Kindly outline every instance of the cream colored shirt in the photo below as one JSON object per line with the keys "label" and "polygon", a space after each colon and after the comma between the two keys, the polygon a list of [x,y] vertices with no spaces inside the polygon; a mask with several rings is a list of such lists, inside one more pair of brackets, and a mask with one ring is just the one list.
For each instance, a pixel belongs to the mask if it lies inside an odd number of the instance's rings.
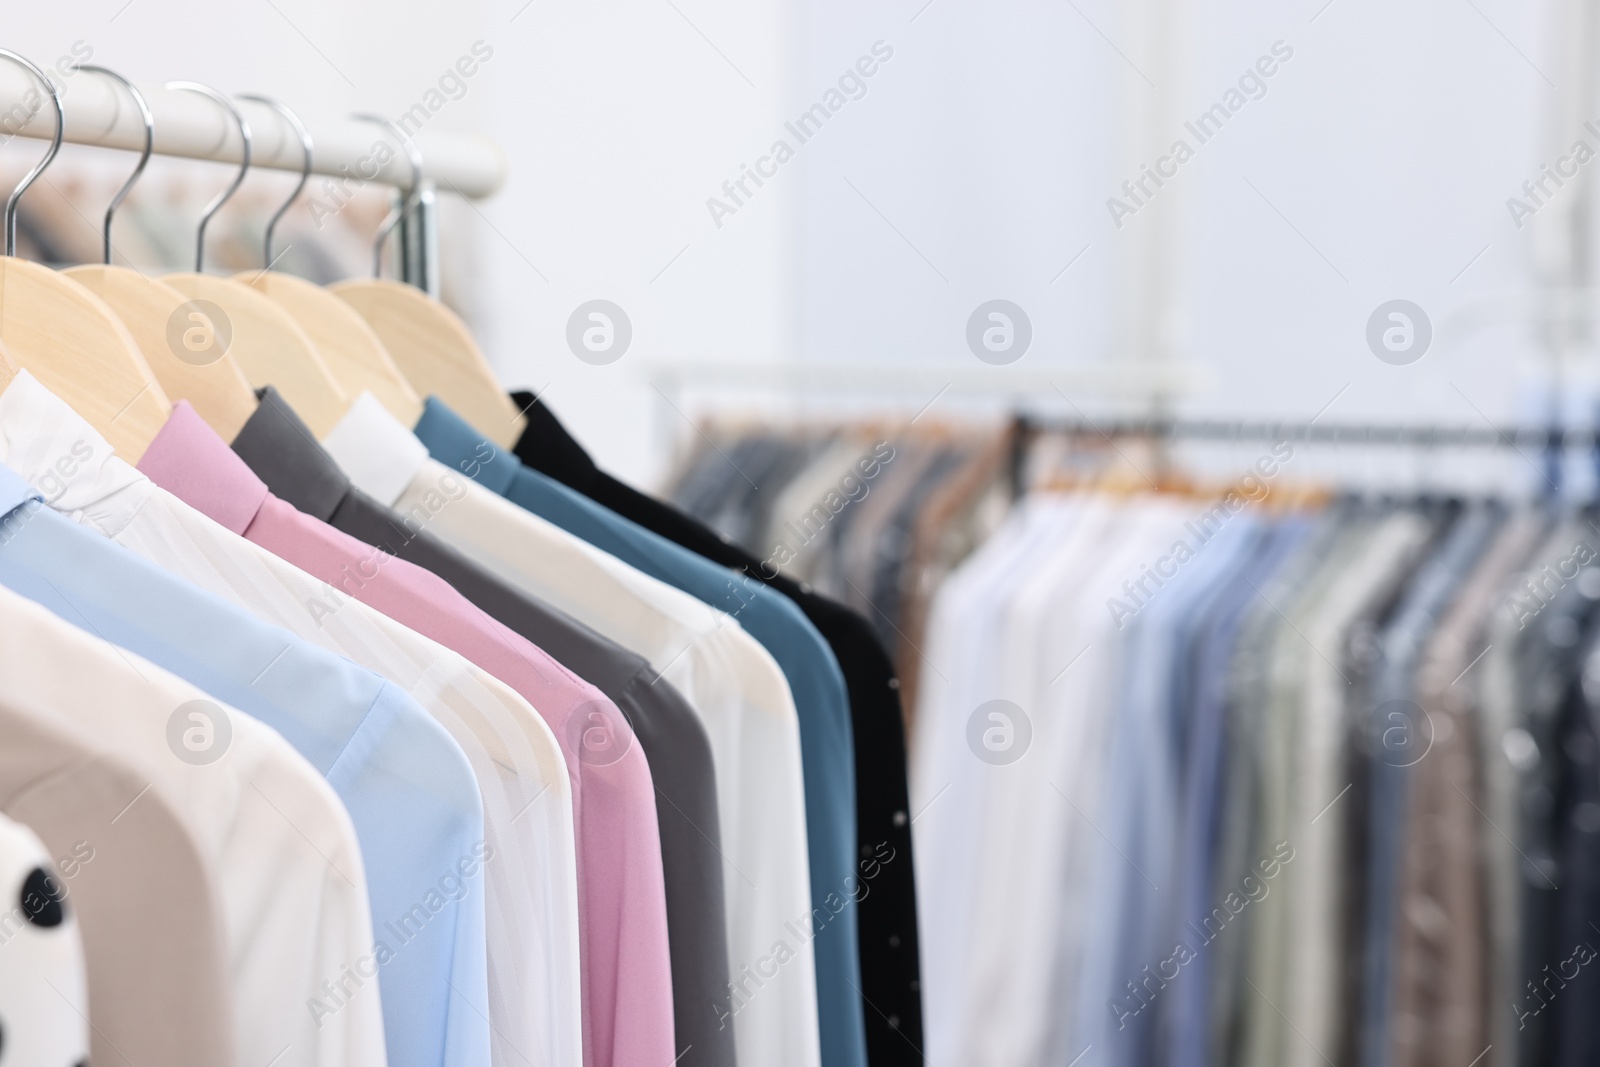
{"label": "cream colored shirt", "polygon": [[[93,1062],[148,1064],[279,1064],[381,1067],[386,1061],[378,985],[370,982],[319,1027],[306,1005],[323,979],[370,949],[372,924],[360,847],[346,811],[326,781],[274,731],[130,652],[115,648],[8,589],[0,588],[0,807],[34,826],[60,856],[79,859],[64,887],[79,904],[89,970]],[[175,709],[203,700],[232,725],[229,745],[218,760],[200,766],[176,758],[167,735]]]}

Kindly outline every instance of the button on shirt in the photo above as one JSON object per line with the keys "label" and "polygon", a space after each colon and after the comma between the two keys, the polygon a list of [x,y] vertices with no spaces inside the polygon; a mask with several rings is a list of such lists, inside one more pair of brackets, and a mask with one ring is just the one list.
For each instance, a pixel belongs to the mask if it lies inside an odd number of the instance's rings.
{"label": "button on shirt", "polygon": [[[488,1064],[488,1022],[473,1006],[487,1003],[482,878],[475,877],[485,859],[482,806],[469,763],[449,735],[395,685],[161,572],[107,567],[90,580],[82,551],[67,553],[65,538],[56,539],[57,555],[44,561],[61,571],[23,591],[63,613],[76,611],[112,641],[145,656],[278,730],[326,777],[344,802],[356,827],[367,872],[376,944],[348,966],[377,970],[390,1065]],[[259,552],[241,539],[217,539],[215,524],[163,491],[120,459],[89,425],[24,371],[0,396],[0,428],[5,464],[38,488],[53,509],[147,557],[156,545],[186,545],[189,554],[206,553],[217,568],[260,566]],[[303,1011],[317,1019],[339,1011],[332,992]],[[337,969],[326,978],[334,990],[343,974]]]}
{"label": "button on shirt", "polygon": [[517,461],[486,440],[436,399],[430,397],[415,432],[435,458],[626,562],[731,614],[774,656],[788,680],[800,717],[812,898],[812,931],[818,978],[818,1009],[823,1062],[832,1067],[864,1067],[865,1037],[860,988],[857,914],[852,904],[856,884],[855,766],[850,717],[843,678],[831,650],[795,605],[754,580],[738,576],[610,512]]}
{"label": "button on shirt", "polygon": [[84,1063],[89,1043],[84,1014],[86,978],[84,957],[74,902],[67,901],[54,861],[38,837],[26,826],[0,815],[0,890],[8,896],[10,928],[0,958],[0,1001],[6,1008],[5,1050],[20,1063],[47,1064]]}
{"label": "button on shirt", "polygon": [[[471,762],[484,804],[487,847],[495,856],[483,869],[487,920],[489,1001],[476,1006],[491,1019],[495,1062],[573,1065],[581,1062],[577,879],[570,787],[559,743],[535,710],[509,687],[458,655],[400,623],[431,613],[474,610],[431,574],[380,553],[277,500],[186,402],[181,401],[141,459],[140,471],[219,524],[280,557],[280,565],[263,567],[280,586],[274,594],[259,574],[248,590],[258,612],[309,641],[339,651],[405,688],[456,739]],[[169,566],[204,587],[217,586],[219,577],[203,568],[204,553],[185,552]]]}
{"label": "button on shirt", "polygon": [[[434,495],[460,493],[459,500],[433,514],[427,532],[441,536],[524,591],[573,614],[650,659],[656,676],[668,679],[687,695],[711,732],[723,818],[720,848],[728,866],[728,942],[734,976],[758,965],[780,938],[790,943],[797,956],[763,982],[758,996],[750,986],[730,996],[727,981],[692,1005],[692,1013],[720,1028],[728,1015],[743,1063],[806,1065],[818,1063],[815,970],[809,943],[797,943],[784,924],[809,911],[804,803],[798,721],[783,675],[769,654],[730,617],[608,555],[584,541],[407,447],[415,437],[365,394],[327,437],[328,451],[352,473],[369,481],[373,491],[398,495],[396,509],[408,514]],[[872,856],[876,865],[895,862],[892,850]]]}
{"label": "button on shirt", "polygon": [[[541,649],[473,607],[442,582],[430,578],[432,593],[404,609],[407,624],[456,651],[511,686],[538,710],[561,744],[571,782],[579,878],[579,920],[586,1063],[600,1066],[669,1063],[682,1052],[673,1047],[674,1023],[661,856],[651,773],[642,749],[614,702]],[[304,428],[270,389],[233,444],[242,459],[295,449],[303,456],[313,445]],[[336,469],[308,479],[295,500],[316,518],[337,513],[350,485]],[[458,481],[455,489],[429,498],[411,519],[419,530],[440,512],[455,505],[465,481]],[[359,598],[375,591],[370,583],[355,590]]]}
{"label": "button on shirt", "polygon": [[[216,694],[204,669],[190,685],[138,657],[141,649],[165,651],[143,635],[142,615],[200,629],[199,643],[185,646],[182,632],[173,637],[169,664],[189,667],[187,647],[215,654],[219,669],[258,679],[265,700],[290,700],[323,683],[335,701],[345,687],[338,664],[306,657],[284,640],[251,641],[251,620],[230,631],[241,615],[38,502],[38,493],[8,468],[0,467],[0,585],[0,663],[6,682],[0,706],[0,769],[7,809],[64,843],[84,839],[105,861],[82,872],[96,1055],[101,1062],[190,1063],[386,1064],[378,985],[369,967],[320,1018],[306,1007],[329,996],[322,986],[372,954],[372,916],[360,847],[349,816],[328,783],[271,728],[201,697]],[[177,759],[167,735],[175,711],[185,708],[178,728],[204,726],[223,751],[213,761]],[[181,932],[158,920],[126,924],[146,912],[183,917]],[[90,902],[110,906],[110,924]]]}

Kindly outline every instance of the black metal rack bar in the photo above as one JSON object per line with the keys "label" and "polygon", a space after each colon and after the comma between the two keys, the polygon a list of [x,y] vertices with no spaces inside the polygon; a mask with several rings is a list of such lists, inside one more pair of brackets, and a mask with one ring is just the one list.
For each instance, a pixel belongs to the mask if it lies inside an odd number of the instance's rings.
{"label": "black metal rack bar", "polygon": [[1232,421],[1192,419],[1099,420],[1018,415],[1014,425],[1024,436],[1042,433],[1090,437],[1143,437],[1215,441],[1284,440],[1369,445],[1396,445],[1414,447],[1513,447],[1558,448],[1594,446],[1600,434],[1596,429],[1565,429],[1558,427],[1425,426],[1421,425],[1304,422]]}
{"label": "black metal rack bar", "polygon": [[1109,441],[1119,438],[1137,437],[1171,441],[1292,441],[1368,447],[1380,446],[1413,448],[1500,447],[1534,450],[1548,457],[1573,448],[1594,448],[1600,444],[1600,428],[1457,426],[1349,423],[1158,418],[1133,420],[1117,418],[1101,420],[1020,414],[1013,417],[1011,471],[1013,489],[1020,493],[1025,474],[1026,457],[1032,440],[1043,433]]}

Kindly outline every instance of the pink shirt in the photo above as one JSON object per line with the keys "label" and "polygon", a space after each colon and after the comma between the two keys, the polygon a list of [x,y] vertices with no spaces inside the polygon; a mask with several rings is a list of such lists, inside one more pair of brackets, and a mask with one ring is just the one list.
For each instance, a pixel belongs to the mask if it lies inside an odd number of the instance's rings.
{"label": "pink shirt", "polygon": [[674,1028],[664,887],[653,785],[647,761],[614,703],[520,635],[488,616],[435,574],[362,543],[278,499],[184,400],[180,402],[137,466],[156,483],[222,525],[387,616],[454,651],[513,688],[541,714],[560,743],[571,780],[579,876],[579,940],[583,982],[585,1067],[663,1067],[674,1062]]}

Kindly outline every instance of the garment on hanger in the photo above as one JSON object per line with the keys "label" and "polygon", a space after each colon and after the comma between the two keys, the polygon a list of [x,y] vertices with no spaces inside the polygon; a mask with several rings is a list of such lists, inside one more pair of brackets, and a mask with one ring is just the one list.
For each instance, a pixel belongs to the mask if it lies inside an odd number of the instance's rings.
{"label": "garment on hanger", "polygon": [[[449,735],[397,687],[171,577],[113,552],[92,582],[85,571],[89,531],[153,559],[168,545],[183,545],[214,526],[117,458],[93,430],[28,375],[20,375],[0,398],[0,432],[8,449],[3,462],[41,489],[52,514],[73,516],[84,536],[52,530],[55,552],[40,560],[41,570],[16,578],[30,582],[26,594],[64,613],[77,612],[115,642],[155,660],[275,728],[325,774],[351,813],[365,863],[376,941],[311,984],[338,977],[340,967],[383,956],[378,973],[389,1059],[433,1065],[452,1055],[467,1063],[488,1061],[488,1023],[461,1000],[436,996],[439,983],[455,982],[472,1003],[487,1003],[481,879],[455,891],[438,887],[463,862],[483,861],[482,803],[466,759]],[[299,1031],[319,1020],[300,997],[293,1013]],[[239,553],[208,560],[219,568],[261,562]],[[143,610],[148,603],[169,605],[159,613]]]}
{"label": "garment on hanger", "polygon": [[[1578,944],[1564,946],[1564,890],[1563,844],[1570,830],[1581,830],[1582,778],[1594,772],[1575,760],[1577,775],[1569,778],[1569,759],[1559,754],[1570,737],[1582,753],[1581,734],[1568,733],[1575,702],[1568,698],[1575,683],[1580,685],[1586,658],[1592,655],[1592,625],[1599,591],[1594,581],[1578,582],[1585,556],[1592,558],[1596,538],[1586,515],[1567,515],[1531,562],[1511,607],[1519,625],[1514,642],[1516,719],[1502,738],[1502,756],[1511,760],[1514,775],[1512,836],[1521,874],[1509,909],[1518,944],[1512,965],[1521,981],[1510,1007],[1515,1015],[1518,1063],[1531,1064],[1565,1061],[1563,1018],[1572,1010],[1561,1003],[1568,991],[1557,983],[1582,976],[1566,973],[1574,956],[1585,958]],[[1576,897],[1585,895],[1580,881]]]}
{"label": "garment on hanger", "polygon": [[[785,924],[809,910],[798,718],[780,669],[734,619],[604,553],[424,455],[419,458],[392,438],[417,439],[383,411],[359,402],[327,442],[331,454],[403,514],[429,513],[428,531],[487,566],[521,592],[577,616],[650,661],[649,681],[677,683],[705,724],[716,761],[714,780],[725,812],[720,849],[728,869],[727,939],[735,972],[770,954],[776,941],[793,939]],[[790,946],[795,957],[772,975],[761,974],[760,993],[723,981],[680,1009],[712,1017],[719,1032],[733,1032],[741,1059],[773,1063],[817,1063],[815,969],[809,944]],[[428,499],[454,498],[449,508],[426,509]],[[275,447],[269,454],[281,457],[289,450]]]}
{"label": "garment on hanger", "polygon": [[[1556,860],[1560,879],[1556,907],[1540,973],[1540,985],[1548,990],[1549,976],[1553,970],[1567,985],[1555,984],[1562,996],[1548,1005],[1553,1014],[1548,1024],[1556,1062],[1564,1067],[1590,1062],[1600,1053],[1600,1030],[1589,1008],[1599,986],[1592,969],[1582,963],[1595,955],[1594,917],[1600,913],[1600,785],[1595,774],[1600,755],[1600,731],[1596,730],[1597,683],[1600,679],[1600,659],[1596,652],[1596,625],[1592,610],[1587,629],[1580,641],[1585,649],[1580,675],[1569,681],[1558,729],[1560,754],[1553,823]],[[1579,595],[1594,601],[1600,585],[1591,574],[1591,580],[1579,586]],[[1569,974],[1576,964],[1579,973]]]}
{"label": "garment on hanger", "polygon": [[[745,545],[762,557],[772,556],[779,545],[791,548],[795,557],[782,564],[794,578],[809,582],[815,579],[815,568],[827,562],[821,546],[832,532],[809,513],[811,506],[826,493],[837,486],[842,476],[851,472],[864,446],[857,434],[830,439],[811,452],[782,482],[767,481],[765,521],[753,514],[717,525],[706,523],[720,537],[730,543]],[[720,476],[726,475],[730,464],[742,462],[736,454],[725,460],[719,455],[689,473],[708,468]],[[691,497],[675,495],[671,501],[690,515],[710,514],[694,504]],[[746,537],[732,537],[727,531],[748,528]],[[729,444],[736,453],[744,438]],[[736,470],[731,477],[743,483]]]}
{"label": "garment on hanger", "polygon": [[[1175,861],[1175,902],[1180,924],[1203,928],[1209,906],[1214,869],[1211,844],[1217,837],[1219,816],[1219,778],[1223,771],[1230,680],[1228,666],[1258,605],[1257,589],[1283,589],[1293,577],[1292,559],[1312,555],[1331,543],[1335,521],[1294,519],[1261,533],[1259,550],[1238,573],[1238,578],[1219,589],[1211,613],[1215,626],[1201,637],[1192,657],[1194,695],[1187,723],[1181,721],[1183,764],[1179,770],[1182,793]],[[1195,978],[1174,988],[1170,1060],[1176,1063],[1197,1064],[1209,1062],[1207,979],[1213,968],[1212,956],[1204,953],[1190,963]]]}
{"label": "garment on hanger", "polygon": [[907,798],[905,744],[898,678],[892,661],[864,618],[780,573],[773,563],[722,539],[682,510],[648,497],[602,471],[553,414],[529,392],[512,393],[515,406],[524,413],[528,426],[513,450],[521,461],[618,515],[707,559],[776,590],[800,608],[830,647],[847,685],[855,752],[856,846],[896,857],[875,867],[871,893],[858,901],[861,990],[869,1061],[878,1066],[921,1063],[925,1043],[917,896],[910,821],[914,811]]}
{"label": "garment on hanger", "polygon": [[1481,790],[1483,758],[1473,741],[1476,728],[1469,691],[1457,685],[1486,645],[1485,630],[1513,570],[1531,550],[1544,525],[1540,517],[1524,511],[1509,517],[1436,631],[1419,674],[1419,703],[1433,721],[1433,750],[1413,769],[1405,837],[1414,844],[1404,852],[1396,919],[1394,1063],[1406,1067],[1432,1060],[1473,1055],[1492,1042],[1488,1033],[1493,1013],[1485,939],[1444,936],[1445,929],[1485,930],[1489,921],[1483,880],[1449,878],[1450,872],[1472,869],[1477,863],[1478,814],[1458,801],[1459,792],[1475,797]]}
{"label": "garment on hanger", "polygon": [[[243,537],[278,556],[249,582],[256,613],[307,640],[346,655],[403,688],[449,732],[471,762],[484,809],[486,835],[481,877],[486,907],[488,1002],[476,1005],[490,1020],[496,1059],[541,1051],[550,1063],[570,1063],[581,1056],[581,1005],[568,991],[578,987],[576,864],[569,782],[558,742],[539,714],[507,685],[444,647],[394,620],[449,608],[453,591],[401,561],[393,561],[276,499],[186,403],[181,402],[140,463],[142,473],[227,529],[227,536]],[[211,553],[184,552],[166,559],[167,568],[226,598],[230,588],[195,562]],[[282,590],[276,597],[264,594],[274,581]]]}
{"label": "garment on hanger", "polygon": [[[1002,478],[1014,447],[1010,434],[1001,434],[976,448],[969,460],[929,493],[922,508],[914,514],[901,582],[903,601],[893,652],[901,685],[901,703],[907,715],[915,708],[922,655],[919,645],[926,631],[932,595],[955,565],[967,557],[990,532],[1010,502],[1010,490]],[[908,732],[914,731],[914,720],[906,718]]]}
{"label": "garment on hanger", "polygon": [[1404,843],[1400,833],[1408,821],[1410,771],[1424,755],[1431,755],[1431,735],[1438,725],[1417,715],[1415,679],[1421,655],[1440,620],[1496,530],[1500,516],[1488,508],[1474,508],[1452,520],[1433,556],[1417,571],[1382,636],[1372,696],[1374,714],[1368,721],[1355,724],[1377,756],[1370,760],[1367,888],[1362,975],[1362,1062],[1387,1066],[1392,1054],[1393,948],[1399,891],[1398,872]]}

